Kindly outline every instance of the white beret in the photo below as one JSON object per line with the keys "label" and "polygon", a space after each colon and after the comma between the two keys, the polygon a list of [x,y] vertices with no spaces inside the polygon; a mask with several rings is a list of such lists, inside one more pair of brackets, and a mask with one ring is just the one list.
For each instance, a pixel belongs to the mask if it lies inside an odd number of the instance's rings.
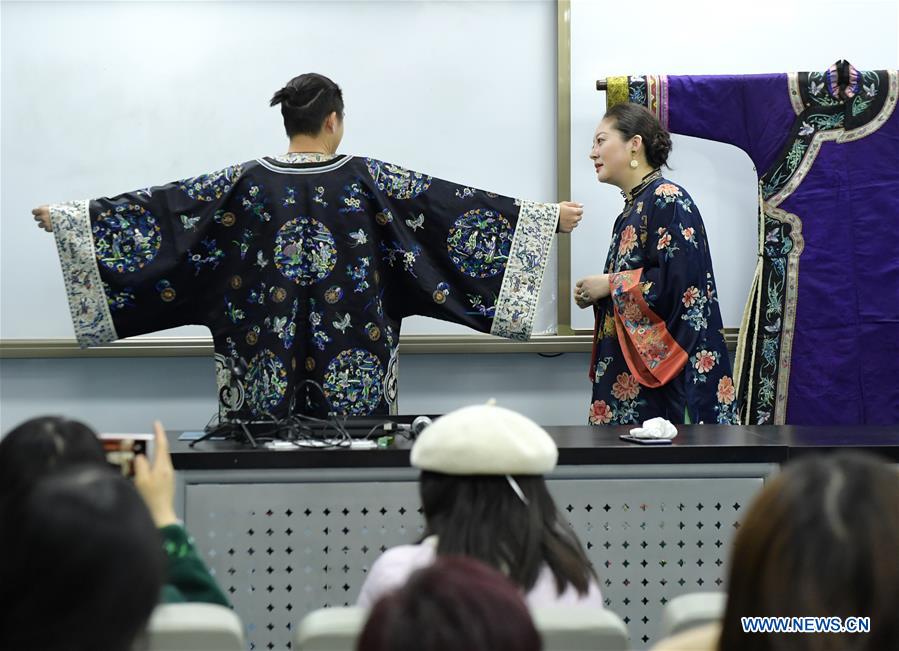
{"label": "white beret", "polygon": [[557,446],[548,433],[535,422],[516,412],[490,404],[465,407],[446,414],[424,429],[412,447],[411,464],[416,468],[453,475],[541,475],[550,471],[555,467],[558,457]]}

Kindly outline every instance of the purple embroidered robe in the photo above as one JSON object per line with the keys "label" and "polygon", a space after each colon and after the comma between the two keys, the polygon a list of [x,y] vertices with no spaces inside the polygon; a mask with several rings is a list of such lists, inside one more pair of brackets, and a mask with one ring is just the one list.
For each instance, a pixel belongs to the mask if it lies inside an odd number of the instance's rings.
{"label": "purple embroidered robe", "polygon": [[611,79],[610,101],[632,101],[646,105],[671,132],[729,143],[744,149],[760,172],[759,260],[741,329],[736,372],[744,422],[754,424],[899,424],[899,261],[894,240],[899,212],[899,118],[895,110],[899,88],[899,74],[896,70],[859,71],[843,60],[822,72],[728,76],[652,76]]}

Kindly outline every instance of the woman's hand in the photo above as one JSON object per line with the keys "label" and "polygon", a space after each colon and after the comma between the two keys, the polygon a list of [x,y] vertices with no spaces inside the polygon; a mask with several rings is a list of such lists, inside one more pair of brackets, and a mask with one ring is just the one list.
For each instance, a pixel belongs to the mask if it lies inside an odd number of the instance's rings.
{"label": "woman's hand", "polygon": [[610,295],[609,274],[598,275],[588,276],[577,281],[574,291],[575,302],[581,309],[585,308]]}
{"label": "woman's hand", "polygon": [[569,201],[560,202],[559,231],[565,233],[570,233],[577,227],[583,215],[583,205]]}
{"label": "woman's hand", "polygon": [[33,219],[38,223],[38,227],[48,232],[52,232],[53,230],[50,218],[49,206],[45,204],[32,209]]}
{"label": "woman's hand", "polygon": [[145,455],[137,455],[134,463],[135,475],[134,480],[135,486],[146,504],[157,527],[161,528],[178,522],[174,509],[175,478],[169,450],[169,445],[162,424],[158,421],[154,421],[155,439],[155,456],[152,468]]}

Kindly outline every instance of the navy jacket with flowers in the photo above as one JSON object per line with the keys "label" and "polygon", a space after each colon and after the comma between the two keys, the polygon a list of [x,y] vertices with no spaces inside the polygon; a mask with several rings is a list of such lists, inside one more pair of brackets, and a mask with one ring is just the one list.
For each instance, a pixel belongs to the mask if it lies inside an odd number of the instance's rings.
{"label": "navy jacket with flowers", "polygon": [[594,424],[631,424],[660,416],[678,424],[683,422],[736,423],[736,407],[730,360],[727,356],[711,261],[705,230],[699,211],[684,189],[654,173],[632,192],[615,224],[605,270],[610,276],[611,295],[597,304],[591,377],[594,391],[588,420]]}
{"label": "navy jacket with flowers", "polygon": [[[222,416],[226,419],[253,419],[297,413],[320,416],[330,413],[353,415],[383,414],[395,409],[397,348],[401,319],[416,314],[449,320],[502,337],[529,338],[559,206],[522,201],[448,182],[370,158],[297,154],[255,160],[213,173],[107,198],[52,205],[51,215],[76,333],[82,347],[188,324],[208,325],[213,335]],[[233,370],[246,369],[235,382]]]}

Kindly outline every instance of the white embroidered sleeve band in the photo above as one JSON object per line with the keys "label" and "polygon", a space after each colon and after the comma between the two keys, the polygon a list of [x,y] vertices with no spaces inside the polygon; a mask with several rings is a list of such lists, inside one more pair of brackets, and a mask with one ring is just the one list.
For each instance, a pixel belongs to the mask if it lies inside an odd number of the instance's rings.
{"label": "white embroidered sleeve band", "polygon": [[76,337],[80,346],[85,348],[113,341],[118,338],[113,322],[97,263],[91,230],[88,207],[89,203],[85,200],[50,205],[50,214]]}

